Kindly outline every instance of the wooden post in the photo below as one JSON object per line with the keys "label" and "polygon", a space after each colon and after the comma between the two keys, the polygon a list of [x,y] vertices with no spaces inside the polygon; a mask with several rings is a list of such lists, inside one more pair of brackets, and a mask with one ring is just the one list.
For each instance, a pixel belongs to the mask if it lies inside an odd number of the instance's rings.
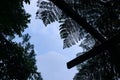
{"label": "wooden post", "polygon": [[[83,18],[77,13],[71,8],[73,7],[71,7],[63,0],[49,0],[51,1],[56,5],[64,12],[70,17],[74,20],[81,26],[89,33],[95,38],[99,41],[101,42],[101,46],[100,44],[99,46],[94,48],[88,52],[83,54],[83,55],[78,57],[67,63],[68,68],[70,68],[80,63],[81,62],[82,62],[98,54],[102,51],[106,49],[108,49],[111,55],[112,54],[113,56],[114,52],[114,51],[115,49],[113,45],[114,45],[118,43],[120,40],[120,35],[118,35],[107,41],[106,40],[100,33],[96,30],[88,23],[87,22],[84,18]],[[116,63],[117,59],[114,58],[117,57],[118,54],[115,54],[113,58],[112,58],[113,60],[113,62],[115,65],[119,65]],[[114,49],[114,50],[113,50],[111,50],[111,45],[112,46],[113,46],[112,49],[113,49]],[[120,67],[120,66],[117,66],[119,67]]]}
{"label": "wooden post", "polygon": [[[106,41],[100,45],[95,47],[89,51],[80,56],[79,56],[76,58],[68,62],[67,65],[68,69],[69,69],[75,66],[76,65],[77,65],[88,59],[97,55],[101,53],[99,52],[101,52],[105,50],[109,50],[114,47],[114,46],[120,42],[120,34],[118,34],[112,38],[111,39]],[[115,55],[115,54],[114,53],[114,55]]]}

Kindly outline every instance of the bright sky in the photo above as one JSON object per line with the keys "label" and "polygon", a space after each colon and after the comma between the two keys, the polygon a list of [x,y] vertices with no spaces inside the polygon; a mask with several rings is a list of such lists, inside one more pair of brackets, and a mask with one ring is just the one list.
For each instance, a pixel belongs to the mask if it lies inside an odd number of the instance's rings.
{"label": "bright sky", "polygon": [[31,23],[29,24],[29,28],[25,30],[30,34],[31,38],[31,40],[30,40],[33,45],[34,43],[35,49],[35,51],[37,55],[36,56],[38,71],[40,71],[42,76],[44,80],[73,80],[73,78],[75,74],[76,72],[77,74],[77,71],[75,67],[71,69],[67,69],[66,63],[76,57],[76,53],[80,52],[82,49],[77,46],[73,46],[72,48],[64,49],[63,51],[63,44],[61,39],[60,39],[58,27],[60,25],[56,22],[52,24],[48,25],[48,27],[45,27],[41,20],[37,19],[35,19],[35,14],[38,8],[36,5],[37,4],[37,0],[31,0],[31,4],[29,5],[25,5],[25,9],[28,10],[26,11],[32,15],[31,19]]}

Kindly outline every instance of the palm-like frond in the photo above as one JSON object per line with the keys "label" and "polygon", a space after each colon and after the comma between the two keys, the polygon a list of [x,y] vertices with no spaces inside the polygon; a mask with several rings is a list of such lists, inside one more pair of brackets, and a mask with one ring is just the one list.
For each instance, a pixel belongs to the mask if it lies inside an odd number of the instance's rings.
{"label": "palm-like frond", "polygon": [[[67,3],[81,16],[93,27],[102,35],[107,39],[108,39],[115,35],[120,29],[120,0],[63,0]],[[78,66],[80,69],[79,68],[79,72],[76,76],[79,78],[74,80],[77,80],[81,79],[84,80],[109,80],[113,79],[117,80],[119,76],[118,72],[119,72],[111,62],[111,56],[110,52],[106,51],[99,55],[87,61],[85,64]],[[83,53],[89,50],[93,47],[99,45],[99,41],[98,41],[95,39],[89,34],[79,25],[73,20],[67,16],[62,12],[60,13],[57,14],[57,15],[54,13],[56,17],[54,19],[59,21],[60,23],[61,21],[60,30],[60,35],[63,40],[64,45],[63,48],[68,48],[80,41],[81,41],[80,46],[84,49]],[[46,19],[50,18],[49,17],[47,14]],[[51,12],[54,12],[55,8],[54,10]],[[59,10],[57,7],[56,10],[57,8],[59,12]],[[41,17],[44,16],[43,14]],[[114,51],[117,53],[119,52]],[[51,22],[53,22],[52,19]]]}
{"label": "palm-like frond", "polygon": [[[97,30],[105,37],[108,38],[119,29],[120,25],[119,27],[120,17],[119,19],[120,13],[120,7],[119,5],[120,1],[118,0],[105,0],[107,1],[101,0],[63,0],[67,3],[81,16],[86,19],[87,22],[91,25]],[[84,29],[73,20],[66,15],[51,2],[46,2],[42,1],[44,2],[39,3],[39,8],[40,8],[37,13],[37,17],[43,20],[44,24],[46,25],[51,23],[55,21],[57,21],[61,22],[60,29],[60,35],[63,40],[64,45],[63,49],[64,48],[70,47],[75,44],[81,40],[85,37],[86,37],[86,32]],[[88,36],[92,38],[88,39],[90,38],[86,39],[88,42],[88,44],[93,40],[93,44],[95,39],[90,39],[93,38],[89,35]],[[83,45],[82,42],[80,45],[84,46]],[[108,8],[109,6],[110,4],[110,8]],[[112,15],[108,14],[111,13]]]}
{"label": "palm-like frond", "polygon": [[78,25],[75,21],[70,18],[66,18],[66,20],[64,21],[65,22],[60,25],[60,30],[59,28],[60,32],[60,35],[63,40],[64,45],[63,48],[71,47],[71,46],[76,44],[77,43],[83,38],[85,37],[85,31],[86,30],[82,29],[82,27]]}
{"label": "palm-like frond", "polygon": [[39,9],[36,13],[36,17],[43,20],[43,22],[45,25],[46,26],[51,23],[59,20],[60,16],[61,18],[62,11],[59,9],[51,2],[42,1],[42,2],[39,0],[38,3],[38,5],[36,5],[40,8]]}
{"label": "palm-like frond", "polygon": [[[37,12],[37,18],[42,19],[44,23],[46,26],[51,23],[55,21],[58,21],[62,24],[58,27],[61,27],[59,28],[60,32],[60,35],[63,40],[63,44],[64,44],[63,48],[71,47],[73,45],[78,42],[84,37],[85,33],[86,33],[84,29],[73,20],[67,16],[59,9],[51,2],[43,2],[45,1],[38,3],[39,10]],[[73,1],[69,2],[69,5],[70,3],[72,7],[73,5]]]}

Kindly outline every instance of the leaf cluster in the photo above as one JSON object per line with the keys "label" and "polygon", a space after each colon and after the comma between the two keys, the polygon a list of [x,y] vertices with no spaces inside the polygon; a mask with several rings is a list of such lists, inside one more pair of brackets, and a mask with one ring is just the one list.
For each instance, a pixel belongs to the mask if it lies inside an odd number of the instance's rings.
{"label": "leaf cluster", "polygon": [[[67,3],[68,3],[71,8],[75,11],[82,17],[86,20],[88,24],[89,24],[99,32],[105,39],[109,39],[117,34],[117,33],[120,29],[120,0],[63,0]],[[47,23],[43,21],[45,24],[46,25],[51,23],[52,21],[53,23],[52,18],[55,20],[59,21],[61,24],[59,29],[60,31],[60,35],[63,40],[63,44],[64,44],[63,48],[68,48],[74,45],[80,41],[81,41],[80,46],[83,47],[83,48],[85,52],[91,49],[92,49],[92,47],[96,46],[101,43],[100,42],[92,37],[92,36],[83,29],[82,26],[78,25],[76,22],[66,15],[55,6],[51,6],[52,9],[47,9],[50,10],[52,13],[52,15],[55,14],[55,17],[49,18],[50,17],[42,13],[42,10],[47,8],[43,8],[39,7],[39,11],[36,13],[41,15],[40,16],[38,15],[36,16],[43,20],[41,17],[45,16],[46,20],[49,20],[49,23]],[[114,65],[110,62],[111,57],[110,53],[105,51],[100,55],[87,61],[86,64],[83,64],[78,74],[76,74],[78,78],[74,80],[112,80],[117,80],[119,74]],[[116,52],[117,54],[119,51],[119,44],[115,46],[117,49],[114,48],[112,53]],[[58,11],[57,16],[55,10],[58,9]],[[42,2],[37,3],[40,5],[41,3]],[[48,1],[47,3],[49,3]]]}
{"label": "leaf cluster", "polygon": [[29,42],[21,43],[18,44],[18,43],[6,40],[1,34],[0,49],[1,49],[0,54],[0,65],[1,63],[0,70],[0,79],[4,80],[8,79],[8,80],[12,79],[16,79],[20,80],[23,79],[23,80],[27,80],[27,79],[30,75],[30,74],[34,73],[37,69],[35,65],[35,56],[33,44],[32,46]]}
{"label": "leaf cluster", "polygon": [[[30,22],[30,14],[26,13],[25,9],[24,8],[23,3],[27,3],[30,4],[30,1],[28,0],[2,0],[0,3],[0,80],[25,80],[29,79],[30,80],[42,80],[40,73],[38,72],[37,71],[35,56],[34,47],[29,41],[30,37],[29,34],[25,34],[25,35],[22,34],[23,32],[28,26],[27,24]],[[16,42],[12,39],[15,39],[16,35],[22,38],[22,42]]]}
{"label": "leaf cluster", "polygon": [[[25,28],[26,29],[28,27],[27,24],[28,23],[30,22],[30,18],[29,20],[30,14],[26,13],[24,9],[23,2],[25,1],[21,0],[12,0],[10,1],[6,0],[2,0],[0,4],[0,26],[1,30],[0,28],[0,33],[5,35],[8,36],[14,36],[16,34],[20,36],[21,36],[21,35]],[[27,3],[29,2],[25,0]]]}

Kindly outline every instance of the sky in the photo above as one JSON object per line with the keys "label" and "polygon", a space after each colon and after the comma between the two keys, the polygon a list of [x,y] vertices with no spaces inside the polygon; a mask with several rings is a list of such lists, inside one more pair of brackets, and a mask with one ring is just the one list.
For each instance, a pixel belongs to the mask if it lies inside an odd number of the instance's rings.
{"label": "sky", "polygon": [[75,58],[77,53],[81,52],[83,50],[77,45],[76,45],[70,48],[64,49],[63,48],[63,43],[61,37],[60,39],[59,30],[59,23],[57,22],[55,22],[51,24],[46,27],[45,27],[43,23],[40,19],[36,19],[36,14],[35,14],[38,8],[36,5],[37,5],[37,0],[31,0],[31,4],[29,5],[25,5],[25,8],[27,12],[31,14],[31,23],[28,24],[29,28],[28,27],[25,31],[25,33],[29,33],[31,37],[30,42],[35,45],[36,59],[36,64],[38,68],[38,71],[42,73],[41,74],[43,78],[43,80],[73,80],[74,74],[78,72],[77,71],[76,67],[75,67],[71,69],[67,69],[66,63],[71,60]]}

